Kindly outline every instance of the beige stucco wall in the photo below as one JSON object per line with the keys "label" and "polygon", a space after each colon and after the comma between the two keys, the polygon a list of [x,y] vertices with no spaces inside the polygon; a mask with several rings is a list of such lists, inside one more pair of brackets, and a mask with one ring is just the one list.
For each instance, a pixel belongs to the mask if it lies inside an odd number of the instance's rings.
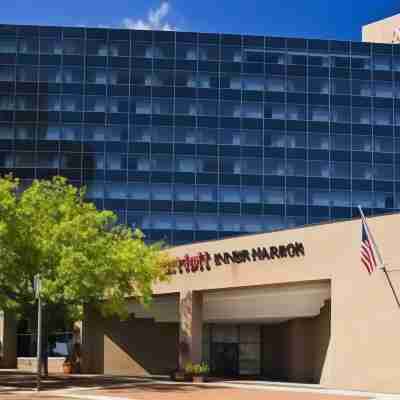
{"label": "beige stucco wall", "polygon": [[[331,280],[331,338],[323,367],[321,381],[322,385],[329,387],[391,392],[400,392],[400,382],[398,375],[400,311],[395,302],[383,272],[378,271],[370,277],[360,261],[361,225],[360,220],[349,221],[242,237],[177,247],[169,251],[176,256],[195,255],[199,252],[217,253],[223,251],[250,249],[254,247],[285,244],[296,241],[304,243],[305,257],[277,259],[226,265],[214,267],[209,271],[173,275],[170,282],[155,285],[155,293],[160,294],[194,290],[206,290],[263,285],[283,284],[291,282],[306,282],[320,280]],[[400,226],[400,215],[370,218],[369,223],[386,261],[391,268],[400,267],[400,255],[398,251],[398,230]],[[391,275],[398,290],[400,287],[400,272],[392,272]]]}
{"label": "beige stucco wall", "polygon": [[400,43],[400,34],[394,34],[395,30],[400,28],[400,14],[396,14],[396,15],[368,24],[362,27],[362,38],[363,42],[388,43]]}
{"label": "beige stucco wall", "polygon": [[115,318],[104,319],[97,311],[87,309],[83,326],[83,362],[82,371],[91,373],[125,375],[134,375],[139,376],[153,374],[167,374],[176,369],[178,365],[178,336],[179,328],[177,323],[157,323],[153,320],[132,318],[122,321]]}
{"label": "beige stucco wall", "polygon": [[291,320],[277,324],[264,325],[262,329],[263,341],[263,365],[262,369],[263,375],[266,379],[284,381],[315,383],[319,383],[326,358],[326,354],[330,339],[330,302],[327,302],[321,310],[321,314],[313,318],[300,318]]}

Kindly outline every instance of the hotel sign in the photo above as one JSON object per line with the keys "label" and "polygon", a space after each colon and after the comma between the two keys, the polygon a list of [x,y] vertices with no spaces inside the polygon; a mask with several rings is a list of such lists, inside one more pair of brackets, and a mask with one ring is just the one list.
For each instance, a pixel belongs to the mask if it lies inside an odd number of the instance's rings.
{"label": "hotel sign", "polygon": [[177,263],[175,267],[170,269],[170,274],[177,274],[202,272],[209,271],[214,267],[230,264],[239,264],[266,260],[268,261],[277,259],[288,258],[301,257],[305,256],[305,251],[303,243],[299,242],[295,242],[284,245],[265,247],[258,247],[250,249],[235,250],[230,252],[222,252],[211,254],[207,252],[199,252],[194,255],[186,255],[183,257],[177,259]]}

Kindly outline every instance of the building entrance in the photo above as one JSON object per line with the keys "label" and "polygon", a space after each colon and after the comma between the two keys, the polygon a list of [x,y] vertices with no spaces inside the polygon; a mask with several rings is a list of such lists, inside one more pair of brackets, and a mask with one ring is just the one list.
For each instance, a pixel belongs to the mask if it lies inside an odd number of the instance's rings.
{"label": "building entrance", "polygon": [[259,376],[261,372],[261,326],[252,324],[237,325],[231,324],[206,324],[204,328],[203,341],[203,359],[210,364],[212,374],[216,376],[232,377],[245,376]]}
{"label": "building entrance", "polygon": [[236,343],[212,343],[211,355],[212,363],[211,361],[212,371],[213,375],[221,377],[235,377],[239,375],[239,345]]}

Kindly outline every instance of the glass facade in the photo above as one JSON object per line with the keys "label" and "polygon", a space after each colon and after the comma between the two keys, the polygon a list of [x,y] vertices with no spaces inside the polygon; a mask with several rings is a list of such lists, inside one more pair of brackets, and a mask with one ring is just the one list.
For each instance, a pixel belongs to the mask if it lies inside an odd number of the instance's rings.
{"label": "glass facade", "polygon": [[198,33],[0,25],[0,174],[13,173],[27,185],[35,178],[47,178],[61,173],[76,185],[87,185],[88,196],[98,207],[114,210],[122,222],[142,229],[149,240],[162,240],[176,244],[348,218],[357,214],[356,205],[361,204],[369,215],[400,210],[400,45]]}

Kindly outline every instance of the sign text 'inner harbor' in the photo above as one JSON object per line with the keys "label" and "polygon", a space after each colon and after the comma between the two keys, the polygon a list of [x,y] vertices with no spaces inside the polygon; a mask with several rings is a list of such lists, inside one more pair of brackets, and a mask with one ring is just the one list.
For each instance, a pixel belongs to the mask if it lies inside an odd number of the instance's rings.
{"label": "sign text 'inner harbor'", "polygon": [[284,245],[265,247],[257,247],[250,250],[245,249],[241,250],[236,250],[229,252],[222,252],[211,254],[207,252],[199,252],[195,255],[186,255],[182,258],[178,258],[176,268],[172,268],[170,271],[171,274],[182,273],[191,273],[207,271],[211,270],[212,266],[219,266],[229,264],[239,264],[249,262],[253,262],[261,260],[272,260],[290,257],[291,258],[305,256],[305,251],[303,243],[299,242],[295,242]]}

